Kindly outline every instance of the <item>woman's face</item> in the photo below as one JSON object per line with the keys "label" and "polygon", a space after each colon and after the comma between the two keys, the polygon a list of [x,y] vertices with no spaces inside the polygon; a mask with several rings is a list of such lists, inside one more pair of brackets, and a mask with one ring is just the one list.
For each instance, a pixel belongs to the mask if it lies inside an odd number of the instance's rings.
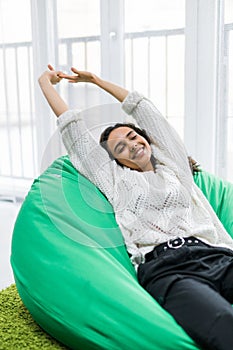
{"label": "woman's face", "polygon": [[114,158],[120,163],[124,166],[128,167],[135,170],[141,171],[145,171],[154,170],[151,162],[151,148],[149,144],[144,137],[140,136],[136,131],[131,128],[127,127],[120,127],[113,130],[110,134],[107,143],[108,148]]}

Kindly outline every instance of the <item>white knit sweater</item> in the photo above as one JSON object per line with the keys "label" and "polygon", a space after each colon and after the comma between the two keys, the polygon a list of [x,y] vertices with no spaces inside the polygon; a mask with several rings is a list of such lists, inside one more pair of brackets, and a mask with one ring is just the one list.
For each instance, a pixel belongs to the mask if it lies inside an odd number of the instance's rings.
{"label": "white knit sweater", "polygon": [[120,167],[116,162],[110,159],[107,153],[92,137],[86,126],[82,117],[84,113],[70,110],[66,112],[58,118],[58,123],[66,149],[75,168],[97,186],[105,195],[113,207],[117,221],[124,237],[128,252],[132,254],[131,260],[135,265],[144,261],[144,255],[152,250],[154,246],[179,236],[185,237],[194,236],[212,245],[227,247],[233,250],[233,241],[227,233],[199,188],[194,183],[185,148],[182,141],[174,130],[151,102],[136,91],[128,94],[122,105],[123,110],[134,118],[139,126],[147,131],[152,140],[152,153],[158,161],[155,171],[141,172]]}

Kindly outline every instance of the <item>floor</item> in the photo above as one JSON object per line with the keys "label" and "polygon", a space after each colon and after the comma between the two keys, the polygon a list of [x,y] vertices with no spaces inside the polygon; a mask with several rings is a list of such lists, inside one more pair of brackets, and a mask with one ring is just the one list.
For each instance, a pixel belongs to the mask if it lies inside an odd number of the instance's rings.
{"label": "floor", "polygon": [[0,290],[4,289],[14,282],[14,280],[10,262],[11,242],[15,219],[16,219],[20,206],[19,204],[4,202],[0,202]]}

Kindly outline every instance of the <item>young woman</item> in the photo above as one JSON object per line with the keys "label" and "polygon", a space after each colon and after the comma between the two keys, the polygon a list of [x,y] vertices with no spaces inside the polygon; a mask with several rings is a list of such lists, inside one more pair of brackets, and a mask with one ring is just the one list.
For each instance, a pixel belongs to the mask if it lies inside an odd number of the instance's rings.
{"label": "young woman", "polygon": [[[225,230],[202,193],[194,183],[185,147],[176,133],[151,102],[137,92],[129,92],[88,72],[82,72],[72,68],[73,76],[55,70],[49,65],[49,70],[43,73],[39,79],[41,88],[52,109],[58,118],[58,125],[71,160],[75,167],[104,193],[114,208],[116,219],[121,229],[131,259],[137,270],[139,282],[177,321],[202,349],[233,349],[233,282],[233,241]],[[122,107],[125,112],[132,115],[139,127],[132,124],[119,124],[108,128],[101,134],[101,146],[94,141],[87,129],[83,114],[69,108],[52,86],[64,78],[72,83],[85,82],[95,84],[109,93],[122,103]]]}

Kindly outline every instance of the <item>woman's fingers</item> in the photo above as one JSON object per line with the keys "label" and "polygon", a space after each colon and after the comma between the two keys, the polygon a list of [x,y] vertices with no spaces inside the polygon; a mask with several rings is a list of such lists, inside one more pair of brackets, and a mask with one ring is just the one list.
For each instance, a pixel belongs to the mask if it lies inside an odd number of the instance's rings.
{"label": "woman's fingers", "polygon": [[71,83],[84,82],[89,82],[90,79],[89,78],[90,73],[88,72],[83,71],[83,72],[76,69],[77,68],[71,67],[71,71],[76,75],[72,75],[64,73],[60,71],[58,71],[56,72],[53,67],[49,63],[48,66],[49,70],[55,73],[56,73],[58,78],[63,79],[63,78],[67,80]]}
{"label": "woman's fingers", "polygon": [[[60,71],[59,70],[58,74],[61,78],[72,79],[75,77],[77,76],[75,76],[69,75],[64,73]],[[74,73],[78,75],[79,75],[79,71],[75,68],[73,67],[72,66],[71,71]],[[51,71],[55,71],[54,67],[50,64],[48,64],[48,69]]]}
{"label": "woman's fingers", "polygon": [[59,74],[59,77],[62,78],[63,78],[67,80],[72,83],[76,83],[80,81],[79,76],[77,75],[70,75],[63,73]]}
{"label": "woman's fingers", "polygon": [[68,75],[64,73],[59,73],[59,77],[67,79],[71,79],[76,77],[74,76]]}
{"label": "woman's fingers", "polygon": [[72,67],[71,66],[71,71],[75,73],[75,74],[79,74],[79,72],[76,68]]}
{"label": "woman's fingers", "polygon": [[51,64],[48,64],[48,67],[50,71],[55,71],[55,70]]}

